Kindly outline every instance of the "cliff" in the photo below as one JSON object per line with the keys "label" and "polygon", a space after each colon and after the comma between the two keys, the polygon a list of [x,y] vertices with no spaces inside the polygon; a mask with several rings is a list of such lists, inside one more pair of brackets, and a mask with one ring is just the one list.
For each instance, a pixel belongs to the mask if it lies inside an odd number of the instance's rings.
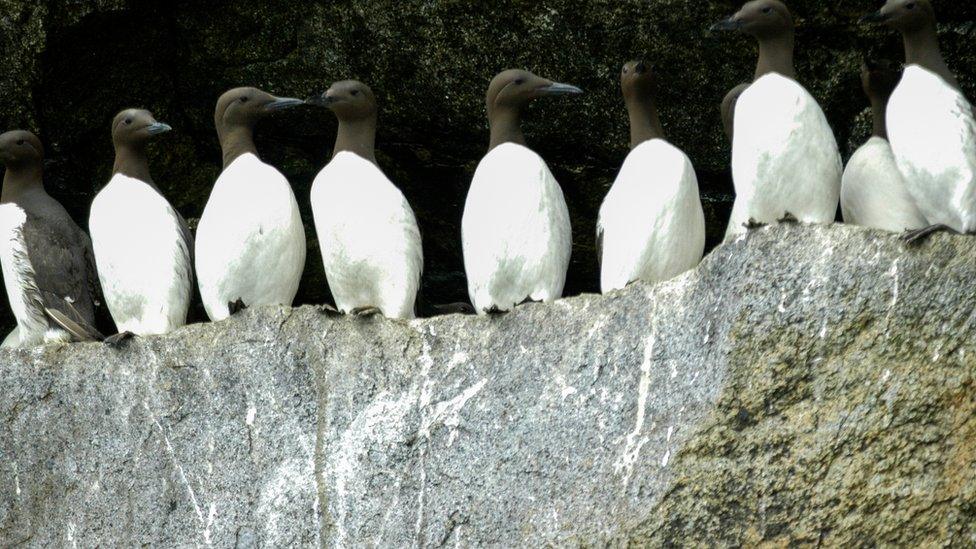
{"label": "cliff", "polygon": [[169,336],[136,340],[119,352],[94,344],[0,352],[0,539],[3,545],[60,546],[392,546],[689,545],[964,546],[976,543],[976,255],[971,238],[939,236],[920,248],[905,248],[896,238],[851,228],[788,226],[761,230],[715,251],[698,270],[658,287],[635,286],[609,297],[585,296],[547,305],[530,305],[501,318],[448,317],[408,322],[335,318],[315,308],[252,310],[223,323],[191,326]]}

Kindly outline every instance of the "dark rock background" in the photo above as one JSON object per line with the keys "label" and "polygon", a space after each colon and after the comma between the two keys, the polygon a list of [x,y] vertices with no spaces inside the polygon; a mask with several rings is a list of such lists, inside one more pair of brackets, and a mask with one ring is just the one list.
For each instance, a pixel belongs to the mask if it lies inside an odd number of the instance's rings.
{"label": "dark rock background", "polygon": [[[593,233],[597,209],[627,151],[626,119],[616,80],[621,63],[639,55],[655,63],[667,82],[659,97],[668,137],[690,155],[697,169],[708,219],[710,245],[716,244],[723,233],[733,193],[717,105],[727,89],[750,78],[755,50],[746,38],[709,33],[709,24],[734,12],[740,2],[687,0],[425,0],[200,2],[132,0],[0,0],[0,45],[5,66],[0,73],[0,129],[26,128],[37,132],[48,149],[47,185],[84,226],[92,196],[108,179],[113,158],[107,125],[115,112],[129,106],[147,107],[178,130],[159,141],[151,152],[154,177],[174,205],[191,221],[200,216],[221,162],[211,114],[218,94],[235,85],[255,85],[277,94],[305,97],[338,79],[356,78],[369,82],[381,100],[379,164],[403,190],[416,211],[425,239],[426,269],[423,292],[430,302],[467,300],[460,248],[459,224],[467,187],[488,140],[482,97],[488,81],[500,69],[519,66],[583,87],[588,93],[581,99],[552,101],[533,108],[525,125],[531,145],[545,157],[565,190],[574,223],[574,255],[566,291],[568,296],[598,289]],[[901,59],[900,40],[894,33],[857,25],[857,17],[882,5],[880,0],[789,1],[798,21],[797,62],[800,79],[823,104],[846,157],[867,136],[869,123],[856,72],[864,53]],[[258,145],[263,157],[288,175],[303,207],[311,246],[299,304],[329,300],[308,206],[309,185],[330,151],[336,125],[329,113],[305,108],[278,116],[258,129]],[[976,90],[975,3],[935,0],[941,17],[943,50],[969,96]],[[0,324],[10,324],[4,298]]]}

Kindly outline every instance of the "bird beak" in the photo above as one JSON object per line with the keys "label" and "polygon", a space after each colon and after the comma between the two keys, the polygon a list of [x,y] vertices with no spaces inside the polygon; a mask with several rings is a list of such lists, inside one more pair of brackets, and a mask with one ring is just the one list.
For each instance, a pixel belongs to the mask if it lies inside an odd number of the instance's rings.
{"label": "bird beak", "polygon": [[336,103],[337,99],[333,96],[329,96],[327,92],[320,95],[314,96],[306,100],[306,103],[309,105],[327,108]]}
{"label": "bird beak", "polygon": [[147,127],[148,134],[151,136],[162,134],[168,132],[172,130],[172,127],[170,125],[163,123],[155,122]]}
{"label": "bird beak", "polygon": [[884,23],[888,20],[888,16],[880,11],[868,14],[860,18],[859,22],[863,24],[866,23],[877,24]]}
{"label": "bird beak", "polygon": [[306,104],[304,100],[293,98],[274,98],[271,102],[264,106],[264,110],[270,112],[271,112],[290,108]]}
{"label": "bird beak", "polygon": [[537,94],[544,96],[578,95],[584,92],[578,87],[562,83],[550,83],[537,88]]}
{"label": "bird beak", "polygon": [[739,31],[742,27],[742,23],[734,16],[729,18],[713,24],[710,28],[711,31]]}

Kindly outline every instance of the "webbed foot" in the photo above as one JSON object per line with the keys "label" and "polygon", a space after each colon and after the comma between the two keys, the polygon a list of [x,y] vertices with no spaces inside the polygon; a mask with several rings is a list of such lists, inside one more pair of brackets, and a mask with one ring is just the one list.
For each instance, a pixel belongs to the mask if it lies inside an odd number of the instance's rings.
{"label": "webbed foot", "polygon": [[104,339],[103,343],[108,346],[114,349],[118,349],[124,346],[125,343],[137,336],[134,333],[126,331],[108,337]]}
{"label": "webbed foot", "polygon": [[319,306],[319,312],[327,316],[341,316],[344,314],[334,307],[328,304],[323,304]]}
{"label": "webbed foot", "polygon": [[787,211],[782,218],[778,220],[779,223],[794,224],[798,224],[800,221],[796,216],[791,213]]}
{"label": "webbed foot", "polygon": [[749,218],[749,220],[742,225],[749,231],[759,229],[767,226],[769,224],[763,223],[758,221],[753,218]]}
{"label": "webbed foot", "polygon": [[228,303],[228,308],[230,316],[233,316],[242,311],[247,309],[247,306],[240,297],[236,301]]}
{"label": "webbed foot", "polygon": [[360,318],[367,318],[382,314],[382,311],[378,307],[372,306],[364,306],[355,308],[350,312],[351,315]]}
{"label": "webbed foot", "polygon": [[509,311],[501,310],[497,305],[493,305],[489,308],[484,309],[485,313],[490,316],[498,316],[506,314]]}

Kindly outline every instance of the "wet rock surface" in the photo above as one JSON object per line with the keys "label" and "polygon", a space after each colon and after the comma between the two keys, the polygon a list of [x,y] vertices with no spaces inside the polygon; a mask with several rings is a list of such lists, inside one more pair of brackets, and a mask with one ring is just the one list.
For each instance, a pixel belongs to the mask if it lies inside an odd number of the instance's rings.
{"label": "wet rock surface", "polygon": [[120,352],[90,344],[0,352],[0,538],[4,545],[160,546],[388,546],[691,545],[966,546],[976,542],[976,304],[972,289],[976,256],[971,238],[942,236],[910,250],[893,237],[847,227],[786,226],[759,230],[716,250],[697,270],[666,284],[524,307],[502,318],[446,317],[408,322],[334,318],[315,308],[250,310],[224,323],[191,326],[165,337],[136,340]]}
{"label": "wet rock surface", "polygon": [[[546,158],[565,191],[574,227],[574,255],[567,286],[568,296],[598,289],[594,239],[596,212],[627,151],[626,116],[618,88],[618,70],[626,59],[642,57],[655,64],[664,81],[660,99],[663,123],[669,138],[691,156],[701,182],[711,246],[723,236],[733,193],[727,168],[729,153],[721,128],[718,106],[727,89],[751,78],[755,49],[746,38],[708,32],[709,25],[738,9],[738,1],[650,0],[501,0],[477,3],[453,0],[390,0],[310,2],[286,0],[153,2],[148,0],[2,0],[0,39],[6,65],[0,77],[0,127],[34,129],[48,147],[48,188],[85,225],[92,196],[108,179],[113,161],[108,123],[117,111],[134,105],[148,108],[177,129],[151,148],[154,179],[190,222],[200,216],[221,164],[212,115],[216,99],[226,89],[248,83],[276,93],[305,97],[339,79],[358,78],[370,84],[380,100],[379,164],[406,193],[417,214],[425,239],[425,298],[437,304],[467,299],[460,249],[460,218],[470,179],[488,141],[483,99],[488,80],[502,68],[520,66],[585,88],[583,98],[544,102],[530,110],[525,128],[530,144]],[[788,3],[797,16],[798,77],[822,103],[846,156],[870,133],[867,104],[860,91],[858,68],[864,53],[902,60],[900,39],[892,32],[856,25],[857,17],[880,6],[881,0],[830,2],[795,0]],[[330,152],[336,124],[328,112],[305,109],[280,114],[257,130],[260,153],[291,179],[302,206],[311,246],[298,304],[321,303],[329,299],[308,206],[309,185]],[[976,56],[972,47],[976,3],[942,2],[938,4],[945,57],[970,96],[976,91]]]}

